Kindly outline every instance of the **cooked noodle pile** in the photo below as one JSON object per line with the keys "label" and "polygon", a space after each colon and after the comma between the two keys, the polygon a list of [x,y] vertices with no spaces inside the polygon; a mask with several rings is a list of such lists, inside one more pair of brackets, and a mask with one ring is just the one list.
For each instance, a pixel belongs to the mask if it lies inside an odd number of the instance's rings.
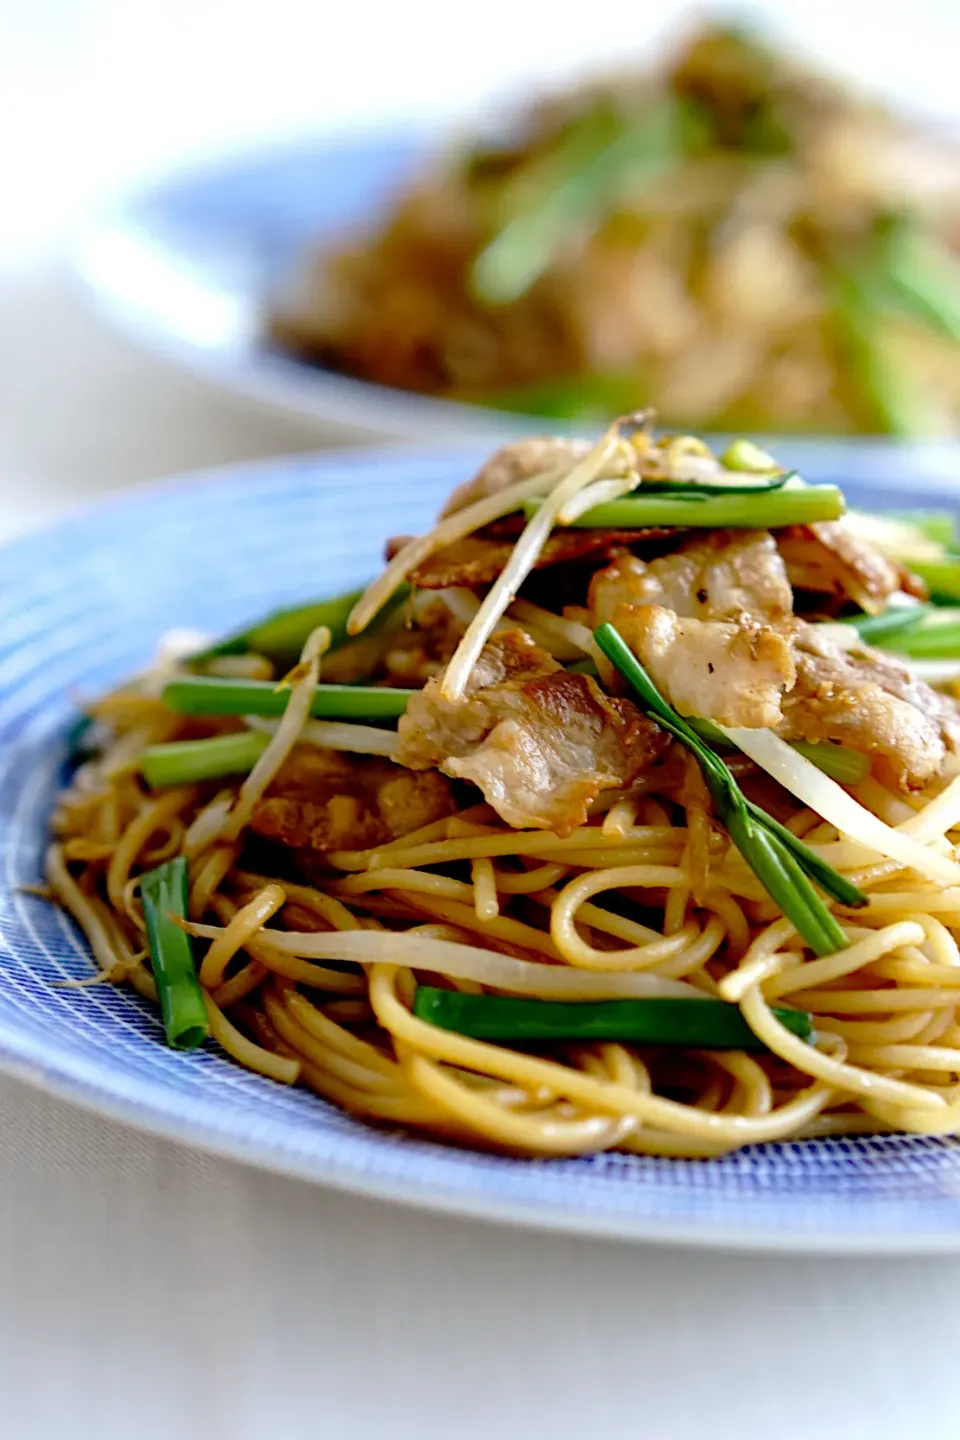
{"label": "cooked noodle pile", "polygon": [[430,162],[371,216],[367,230],[318,240],[271,301],[270,336],[279,346],[306,360],[381,385],[542,416],[590,422],[611,417],[641,394],[671,423],[725,432],[748,428],[773,433],[955,433],[960,422],[960,221],[955,148],[942,136],[803,66],[753,35],[712,24],[695,31],[646,69],[555,94],[470,139],[465,146]]}
{"label": "cooked noodle pile", "polygon": [[[562,464],[510,472],[457,498],[453,516],[483,505],[479,528],[517,510],[517,491],[544,497],[540,532],[508,535],[511,579],[501,595],[495,579],[424,589],[409,554],[358,617],[387,601],[393,584],[412,579],[414,598],[353,640],[313,628],[291,673],[280,722],[177,712],[161,692],[172,676],[276,679],[277,662],[257,652],[215,656],[149,674],[92,705],[99,743],[60,800],[46,867],[49,890],[87,935],[101,978],[158,999],[140,892],[141,876],[179,855],[188,860],[190,933],[211,1036],[239,1063],[282,1083],[303,1084],[355,1115],[467,1145],[563,1156],[612,1149],[673,1156],[714,1156],[755,1141],[893,1130],[940,1135],[960,1129],[960,879],[950,836],[960,827],[960,781],[953,780],[952,699],[921,685],[896,704],[918,708],[914,735],[895,705],[896,733],[859,739],[848,716],[835,734],[816,691],[821,736],[867,756],[858,782],[840,787],[802,760],[843,829],[791,793],[787,771],[759,765],[746,747],[726,759],[746,790],[867,897],[859,909],[829,903],[849,943],[817,957],[730,842],[694,756],[635,708],[592,642],[600,581],[627,559],[660,585],[660,616],[670,613],[667,563],[695,555],[689,532],[661,533],[653,551],[622,541],[559,576],[577,603],[550,607],[550,568],[539,569],[536,598],[514,601],[564,508],[588,485],[626,493],[633,459],[650,437],[623,441],[616,432]],[[757,1048],[714,1050],[587,1040],[513,1045],[468,1037],[412,1013],[417,986],[562,1001],[708,997],[740,1008]],[[250,773],[152,789],[140,769],[152,747],[263,733],[267,739]],[[688,680],[697,664],[691,642],[727,645],[727,698],[707,717],[736,731],[753,680],[736,648],[747,630],[757,653],[761,624],[739,592],[737,620],[687,617],[681,669]],[[420,689],[395,733],[389,726],[310,718],[318,683],[357,680],[359,671],[381,691],[403,683]],[[817,664],[870,666],[871,725],[882,726],[883,665],[907,673],[864,647],[816,657]],[[621,628],[673,703],[683,683],[620,611]],[[710,532],[716,578],[732,545],[769,532]],[[808,1041],[783,1024],[782,1006],[811,1013],[815,1029]],[[448,529],[417,552],[421,567],[459,539]],[[879,819],[871,844],[842,808]],[[816,606],[834,616],[849,600],[821,590]],[[803,682],[778,683],[783,715]],[[944,710],[927,737],[926,693]],[[480,542],[472,520],[459,533]]]}

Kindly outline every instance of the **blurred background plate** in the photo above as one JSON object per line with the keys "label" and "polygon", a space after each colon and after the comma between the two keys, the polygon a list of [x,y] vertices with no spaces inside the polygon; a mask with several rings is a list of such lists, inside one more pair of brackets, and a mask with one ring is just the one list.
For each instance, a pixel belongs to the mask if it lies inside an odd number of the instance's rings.
{"label": "blurred background plate", "polygon": [[429,158],[432,150],[422,131],[401,128],[360,138],[289,142],[175,174],[108,207],[81,235],[74,255],[77,270],[101,312],[138,340],[193,372],[270,407],[393,438],[452,438],[474,433],[530,428],[520,417],[377,386],[315,367],[279,353],[263,338],[264,310],[307,248],[367,224]]}
{"label": "blurred background plate", "polygon": [[[483,459],[484,446],[463,449],[287,458],[142,488],[5,548],[0,562],[0,1066],[60,1095],[162,1134],[303,1178],[438,1209],[577,1232],[728,1247],[876,1252],[960,1251],[960,1141],[917,1137],[860,1137],[756,1147],[718,1160],[690,1162],[611,1154],[576,1160],[516,1160],[460,1151],[367,1127],[303,1090],[289,1090],[229,1063],[213,1044],[190,1056],[166,1048],[157,1016],[137,995],[108,985],[70,991],[56,982],[92,973],[85,946],[64,915],[22,888],[39,880],[47,820],[60,777],[76,695],[93,695],[146,662],[163,630],[180,625],[222,631],[278,602],[357,585],[377,567],[384,534],[422,529],[448,491]],[[947,461],[960,468],[960,451],[887,450],[856,445],[784,448],[784,460],[802,463],[810,480],[842,480],[856,503],[958,504],[948,493]]]}

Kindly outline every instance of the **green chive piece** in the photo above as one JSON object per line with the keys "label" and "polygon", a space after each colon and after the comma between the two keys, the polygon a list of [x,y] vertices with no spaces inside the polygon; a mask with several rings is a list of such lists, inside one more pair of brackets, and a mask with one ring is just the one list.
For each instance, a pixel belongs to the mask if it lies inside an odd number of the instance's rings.
{"label": "green chive piece", "polygon": [[909,568],[926,583],[934,599],[941,599],[955,602],[960,600],[960,557],[946,557],[942,560],[910,560]]}
{"label": "green chive piece", "polygon": [[924,605],[908,606],[891,607],[881,615],[862,615],[848,618],[845,622],[851,624],[858,632],[862,640],[874,646],[882,646],[895,637],[900,638],[921,626],[932,607]]}
{"label": "green chive piece", "polygon": [[859,417],[863,425],[874,432],[906,437],[929,433],[934,427],[929,406],[910,377],[897,362],[880,335],[882,302],[868,276],[837,272],[833,276],[833,312],[839,345],[846,370],[856,385]]}
{"label": "green chive piece", "polygon": [[752,441],[743,438],[732,441],[720,458],[721,465],[730,470],[762,474],[780,471],[776,461]]}
{"label": "green chive piece", "polygon": [[593,633],[598,646],[639,695],[646,714],[691,751],[697,760],[720,819],[741,856],[803,938],[819,956],[829,954],[848,945],[846,935],[809,881],[814,880],[835,897],[840,893],[853,894],[854,887],[758,807],[746,799],[725,763],[668,703],[615,627],[606,622]]}
{"label": "green chive piece", "polygon": [[[201,676],[183,676],[169,682],[163,690],[163,702],[180,714],[193,716],[210,715],[249,715],[277,717],[284,713],[289,693],[269,681],[251,681]],[[320,683],[317,687],[310,713],[316,718],[362,721],[396,719],[405,713],[408,701],[415,691],[406,689]]]}
{"label": "green chive piece", "polygon": [[[806,873],[817,882],[826,893],[848,908],[861,908],[868,903],[868,898],[860,889],[821,858],[787,828],[748,799],[747,807],[752,815],[764,825],[790,851]],[[833,948],[842,948],[845,941]]]}
{"label": "green chive piece", "polygon": [[[896,653],[917,658],[955,658],[960,656],[960,606],[943,606],[930,605],[911,607],[910,613],[918,612],[916,623],[907,627],[898,627],[889,632],[880,632],[879,638],[874,630],[869,630],[869,642]],[[881,615],[878,620],[887,618]]]}
{"label": "green chive piece", "polygon": [[603,420],[627,413],[636,408],[636,397],[647,388],[639,371],[628,375],[584,375],[517,387],[508,391],[486,393],[481,402],[491,408],[554,419],[586,422]]}
{"label": "green chive piece", "polygon": [[[771,492],[685,496],[672,491],[669,495],[633,496],[600,504],[573,522],[579,528],[641,529],[650,527],[745,528],[773,528],[838,519],[846,511],[842,492],[835,486],[824,485],[799,488],[780,487]],[[536,513],[543,501],[531,500],[524,503],[522,508],[529,519]]]}
{"label": "green chive piece", "polygon": [[642,482],[642,489],[637,498],[645,499],[653,495],[667,495],[683,499],[695,499],[719,496],[768,494],[783,488],[789,480],[796,478],[796,471],[779,470],[773,474],[767,473],[748,480],[744,472],[741,484],[732,478],[728,480],[706,481],[694,481],[646,479]]}
{"label": "green chive piece", "polygon": [[[254,652],[265,656],[278,664],[289,665],[297,660],[305,642],[313,630],[322,625],[331,630],[331,649],[335,649],[347,639],[346,623],[352,609],[364,592],[358,590],[328,599],[275,611],[244,630],[236,632],[207,649],[191,657],[191,663],[198,664],[220,656]],[[399,588],[378,618],[378,624],[408,596],[409,588],[404,585]]]}
{"label": "green chive piece", "polygon": [[824,773],[842,785],[855,786],[865,779],[870,769],[870,758],[865,754],[832,742],[814,742],[792,741],[792,748],[809,760]]}
{"label": "green chive piece", "polygon": [[960,341],[960,265],[952,251],[935,235],[918,227],[903,217],[894,217],[883,229],[877,248],[877,286],[885,286],[890,308],[899,311],[934,333],[955,344]]}
{"label": "green chive piece", "polygon": [[191,939],[172,917],[184,920],[187,914],[187,861],[182,855],[141,876],[140,885],[149,951],[168,1043],[172,1048],[186,1050],[196,1049],[209,1034],[208,1018],[193,956]]}
{"label": "green chive piece", "polygon": [[[832,742],[806,742],[796,741],[791,746],[825,773],[842,784],[855,785],[864,779],[870,768],[870,762],[867,756]],[[701,717],[688,717],[687,722],[700,738],[713,749],[727,750],[735,748],[725,734],[711,722]]]}
{"label": "green chive piece", "polygon": [[[752,1031],[737,1006],[709,998],[676,999],[672,998],[629,999],[592,1002],[553,1001],[533,998],[467,994],[428,986],[419,986],[412,1010],[416,1017],[435,1026],[478,1039],[506,1043],[522,1043],[546,1041],[606,1041],[642,1045],[661,1045],[712,1050],[738,1049],[764,1052],[767,1047]],[[814,1030],[811,1014],[787,1007],[776,1007],[773,1013],[782,1024],[801,1039],[809,1040]]]}
{"label": "green chive piece", "polygon": [[912,527],[926,538],[939,543],[949,550],[957,548],[960,538],[956,515],[950,511],[928,510],[902,510],[898,511],[885,511],[878,517],[882,520],[888,520]]}
{"label": "green chive piece", "polygon": [[505,188],[499,200],[503,223],[472,264],[471,286],[478,299],[489,305],[511,304],[525,294],[548,269],[571,234],[592,229],[628,181],[633,185],[648,183],[681,155],[681,138],[677,102],[671,97],[627,125],[612,107],[595,106],[577,119],[555,149],[533,165],[525,166]]}
{"label": "green chive piece", "polygon": [[147,748],[141,757],[140,770],[150,787],[157,789],[249,773],[271,740],[271,735],[251,730],[204,739],[160,744]]}

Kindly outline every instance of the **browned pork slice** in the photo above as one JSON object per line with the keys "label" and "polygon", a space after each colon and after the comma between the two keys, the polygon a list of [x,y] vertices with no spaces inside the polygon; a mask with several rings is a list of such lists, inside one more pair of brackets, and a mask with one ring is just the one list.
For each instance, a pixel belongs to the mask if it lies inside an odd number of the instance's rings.
{"label": "browned pork slice", "polygon": [[835,740],[859,751],[885,757],[899,785],[906,787],[920,786],[938,772],[947,750],[960,751],[960,711],[955,700],[934,690],[890,658],[867,648],[850,653],[840,650],[807,625],[799,627],[794,646],[797,671],[796,685],[783,701],[784,738],[812,741]]}
{"label": "browned pork slice", "polygon": [[790,635],[745,617],[738,622],[689,619],[659,605],[623,606],[614,613],[614,623],[668,701],[682,714],[706,717],[722,724],[752,728],[771,728],[780,724],[782,696],[794,684],[795,672]]}
{"label": "browned pork slice", "polygon": [[890,596],[905,585],[913,592],[915,580],[871,545],[858,537],[841,521],[789,527],[777,531],[777,543],[793,587],[801,590],[844,596],[871,613],[882,612]]}
{"label": "browned pork slice", "polygon": [[[505,537],[482,530],[455,542],[431,555],[410,574],[410,584],[422,589],[445,589],[451,587],[481,588],[493,584],[507,563],[515,544],[515,537]],[[584,529],[556,529],[544,544],[534,568],[540,570],[554,565],[606,560],[629,543],[659,538],[670,532],[661,528],[640,530]],[[406,541],[390,540],[387,549],[387,559],[391,558]]]}
{"label": "browned pork slice", "polygon": [[437,769],[477,785],[490,805],[510,826],[551,829],[564,835],[585,821],[590,804],[603,789],[628,787],[665,749],[670,741],[627,700],[607,697],[591,677],[566,671],[521,631],[509,631],[496,635],[483,650],[462,698],[454,703],[443,699],[438,681],[432,681],[412,699],[399,723],[398,762],[415,770]]}
{"label": "browned pork slice", "polygon": [[255,810],[250,828],[256,833],[294,849],[320,851],[366,848],[400,836],[452,813],[454,806],[450,783],[434,770],[416,774],[383,758],[354,756],[310,745],[297,745]]}
{"label": "browned pork slice", "polygon": [[455,488],[440,513],[441,519],[520,481],[550,470],[564,463],[573,464],[590,450],[590,442],[580,439],[557,437],[530,437],[503,446],[490,457],[475,476]]}
{"label": "browned pork slice", "polygon": [[792,595],[784,564],[769,531],[718,531],[688,541],[675,552],[646,562],[631,555],[617,557],[591,580],[589,603],[595,625],[613,619],[618,605],[658,605],[681,616],[702,620],[734,620],[742,616],[777,623],[792,615]]}

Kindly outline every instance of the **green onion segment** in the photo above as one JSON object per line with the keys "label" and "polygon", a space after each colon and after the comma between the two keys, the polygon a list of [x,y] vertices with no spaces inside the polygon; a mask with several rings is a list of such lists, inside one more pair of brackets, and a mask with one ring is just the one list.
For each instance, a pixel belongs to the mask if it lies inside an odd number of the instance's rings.
{"label": "green onion segment", "polygon": [[[289,692],[268,681],[236,680],[217,677],[183,676],[168,682],[163,691],[163,702],[178,713],[191,716],[248,715],[279,717],[285,712]],[[397,719],[405,712],[408,701],[415,691],[407,689],[321,683],[317,687],[311,708],[313,718],[351,720],[355,721]]]}
{"label": "green onion segment", "polygon": [[187,1050],[196,1049],[209,1034],[208,1018],[193,956],[191,939],[175,920],[187,919],[187,862],[183,856],[178,856],[140,877],[140,889],[147,932],[148,947],[168,1044],[173,1048]]}
{"label": "green onion segment", "polygon": [[225,735],[191,741],[172,742],[148,747],[141,756],[140,769],[149,786],[155,789],[193,783],[247,773],[252,769],[270,741],[271,735],[253,731],[244,731]]}
{"label": "green onion segment", "polygon": [[824,956],[848,945],[846,935],[811,883],[814,879],[831,897],[848,906],[862,906],[867,897],[777,822],[745,798],[725,763],[665,700],[613,625],[603,624],[594,633],[598,646],[636,691],[646,714],[692,752],[699,764],[720,819],[742,857],[783,912],[815,952]]}
{"label": "green onion segment", "polygon": [[[660,526],[710,528],[772,528],[837,519],[845,512],[843,494],[836,486],[824,485],[793,488],[784,487],[771,491],[712,495],[671,493],[651,496],[635,495],[596,506],[573,522],[577,528],[641,529]],[[542,502],[530,499],[522,507],[528,518],[536,513]]]}
{"label": "green onion segment", "polygon": [[[663,1045],[712,1050],[733,1049],[764,1051],[767,1047],[752,1031],[737,1006],[710,998],[698,999],[651,998],[587,1002],[470,994],[421,985],[414,996],[413,1015],[438,1027],[478,1039],[503,1043],[524,1043],[546,1041],[605,1041],[644,1045]],[[779,1006],[772,1012],[785,1027],[805,1041],[814,1031],[810,1013]]]}

